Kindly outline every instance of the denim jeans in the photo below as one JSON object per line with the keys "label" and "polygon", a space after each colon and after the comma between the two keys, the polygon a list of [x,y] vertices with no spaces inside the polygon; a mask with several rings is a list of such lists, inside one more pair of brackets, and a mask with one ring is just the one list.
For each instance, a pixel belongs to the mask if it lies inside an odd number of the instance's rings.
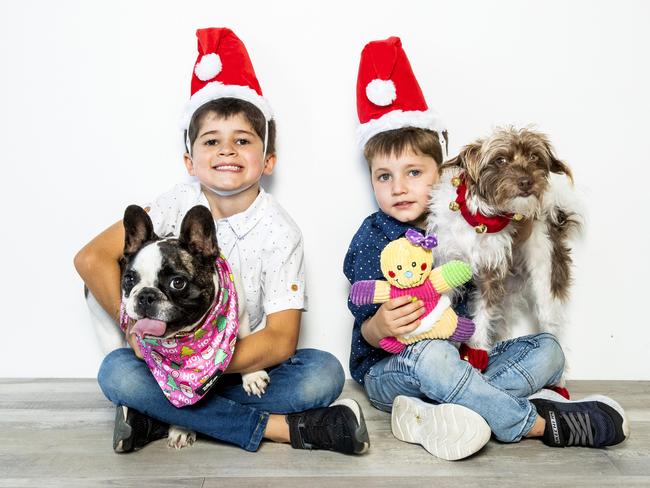
{"label": "denim jeans", "polygon": [[393,399],[399,395],[417,397],[433,403],[453,403],[463,405],[478,413],[486,420],[497,439],[504,442],[517,442],[531,430],[537,415],[534,406],[527,400],[528,396],[545,386],[554,384],[560,380],[564,366],[564,354],[556,338],[546,332],[517,338],[499,343],[490,351],[488,368],[482,373],[460,358],[457,348],[447,340],[427,340],[418,342],[408,347],[401,353],[384,359],[372,366],[365,376],[364,385],[370,401],[376,408],[386,411],[391,411]]}
{"label": "denim jeans", "polygon": [[345,380],[343,368],[337,359],[329,353],[313,349],[301,349],[285,362],[267,370],[270,380],[265,393],[259,398],[253,395],[248,396],[242,387],[240,374],[223,375],[208,394],[195,405],[177,409],[167,400],[145,363],[137,358],[130,348],[116,349],[106,356],[101,365],[98,375],[99,385],[106,397],[116,405],[124,405],[166,423],[181,426],[225,442],[235,444],[249,451],[258,450],[270,413],[282,414],[295,413],[314,408],[327,406],[340,396]]}

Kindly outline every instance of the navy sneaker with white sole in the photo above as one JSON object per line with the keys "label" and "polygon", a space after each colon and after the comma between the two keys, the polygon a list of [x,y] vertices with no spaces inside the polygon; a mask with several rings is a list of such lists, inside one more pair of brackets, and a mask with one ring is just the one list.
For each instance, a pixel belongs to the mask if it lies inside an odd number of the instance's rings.
{"label": "navy sneaker with white sole", "polygon": [[428,452],[437,457],[450,461],[463,459],[479,451],[489,440],[491,436],[491,430],[487,423],[481,415],[466,407],[455,404],[435,404],[427,403],[417,398],[402,396],[397,396],[393,402],[391,421],[392,432],[396,438],[403,441],[422,445]]}
{"label": "navy sneaker with white sole", "polygon": [[602,395],[591,395],[579,400],[568,400],[552,390],[544,389],[528,398],[535,406],[539,415],[545,419],[546,425],[542,439],[545,444],[554,447],[566,447],[575,446],[601,448],[618,444],[628,438],[630,433],[629,422],[623,409],[617,402],[610,398]]}

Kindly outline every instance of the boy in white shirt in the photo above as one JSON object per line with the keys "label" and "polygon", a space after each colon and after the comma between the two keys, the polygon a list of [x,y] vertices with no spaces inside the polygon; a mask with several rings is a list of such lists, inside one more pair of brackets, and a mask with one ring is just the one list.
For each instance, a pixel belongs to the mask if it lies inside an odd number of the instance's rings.
{"label": "boy in white shirt", "polygon": [[[275,126],[268,102],[264,99],[245,47],[233,32],[222,27],[198,30],[199,54],[192,79],[192,93],[184,122],[187,152],[184,156],[186,168],[196,181],[178,185],[147,207],[157,235],[179,234],[181,221],[188,210],[198,204],[208,207],[215,219],[220,249],[235,271],[240,274],[244,287],[252,334],[238,341],[227,373],[251,372],[266,368],[271,381],[263,395],[247,395],[237,375],[222,376],[209,395],[193,406],[177,409],[166,399],[143,361],[134,335],[127,330],[127,340],[133,349],[116,349],[103,360],[98,376],[99,384],[108,399],[118,405],[113,443],[115,452],[129,452],[167,434],[168,424],[178,425],[252,451],[257,450],[262,438],[289,443],[295,448],[318,448],[350,453],[364,453],[370,444],[360,407],[353,400],[343,400],[328,407],[340,394],[344,383],[343,369],[334,355],[314,349],[296,350],[302,310],[306,309],[302,234],[291,218],[259,184],[262,174],[271,175],[275,164]],[[120,260],[123,251],[124,229],[121,220],[107,229],[82,249],[75,258],[75,266],[91,293],[107,312],[117,321],[120,304]]]}

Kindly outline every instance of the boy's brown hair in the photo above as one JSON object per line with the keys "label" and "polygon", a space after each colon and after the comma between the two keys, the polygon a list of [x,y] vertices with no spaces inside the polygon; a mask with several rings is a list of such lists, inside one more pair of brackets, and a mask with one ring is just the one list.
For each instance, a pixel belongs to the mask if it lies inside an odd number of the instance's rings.
{"label": "boy's brown hair", "polygon": [[[257,135],[264,141],[265,132],[267,127],[266,120],[263,114],[256,106],[249,102],[239,99],[226,97],[212,100],[199,107],[192,116],[188,130],[188,134],[191,148],[198,136],[199,129],[204,119],[208,114],[213,113],[220,117],[227,119],[240,114],[248,121]],[[271,155],[275,153],[275,145],[276,129],[274,120],[268,120],[268,134],[266,151],[266,155]]]}
{"label": "boy's brown hair", "polygon": [[436,162],[439,168],[443,161],[442,149],[440,144],[438,135],[435,131],[413,127],[405,127],[381,132],[372,137],[366,144],[364,148],[364,155],[369,166],[374,158],[378,156],[388,156],[392,155],[398,157],[410,150],[417,154],[432,157]]}

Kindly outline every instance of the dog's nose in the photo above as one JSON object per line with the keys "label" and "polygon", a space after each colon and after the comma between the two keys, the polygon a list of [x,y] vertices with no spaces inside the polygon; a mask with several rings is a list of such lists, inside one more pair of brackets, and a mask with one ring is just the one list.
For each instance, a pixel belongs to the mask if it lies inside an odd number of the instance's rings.
{"label": "dog's nose", "polygon": [[527,191],[531,189],[532,185],[532,180],[528,177],[520,177],[517,182],[519,190],[523,191]]}
{"label": "dog's nose", "polygon": [[151,289],[143,289],[138,295],[137,301],[141,306],[145,307],[155,302],[157,298],[157,294],[155,290]]}
{"label": "dog's nose", "polygon": [[411,271],[406,271],[405,274],[406,278],[412,278],[413,274]]}

